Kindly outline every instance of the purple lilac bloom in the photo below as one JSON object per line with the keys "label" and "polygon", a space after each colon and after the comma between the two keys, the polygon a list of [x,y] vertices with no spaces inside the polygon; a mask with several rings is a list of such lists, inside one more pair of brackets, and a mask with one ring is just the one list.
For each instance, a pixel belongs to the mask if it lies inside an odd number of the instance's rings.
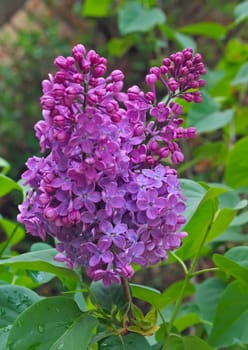
{"label": "purple lilac bloom", "polygon": [[[183,161],[184,156],[179,144],[179,140],[194,137],[196,130],[192,127],[184,129],[182,116],[183,108],[174,98],[197,103],[201,102],[200,89],[205,83],[201,76],[206,73],[200,53],[193,54],[190,48],[164,58],[161,67],[152,67],[145,80],[151,91],[143,91],[136,85],[123,91],[125,75],[118,69],[106,75],[108,61],[93,50],[87,51],[83,45],[79,44],[72,49],[72,56],[65,57],[59,56],[54,61],[57,71],[42,83],[43,94],[41,101],[43,119],[35,125],[36,135],[40,142],[41,152],[47,154],[42,157],[32,157],[26,162],[27,168],[22,177],[30,189],[24,202],[19,208],[18,220],[24,224],[28,232],[44,240],[48,234],[56,239],[57,254],[55,259],[63,262],[70,268],[85,267],[88,274],[95,281],[102,280],[107,287],[112,283],[120,283],[122,277],[130,279],[134,273],[132,263],[147,266],[167,259],[167,252],[180,247],[182,240],[188,234],[180,231],[185,223],[184,213],[186,200],[182,194],[176,170],[170,166]],[[157,85],[162,85],[167,95],[164,101],[158,100]]]}

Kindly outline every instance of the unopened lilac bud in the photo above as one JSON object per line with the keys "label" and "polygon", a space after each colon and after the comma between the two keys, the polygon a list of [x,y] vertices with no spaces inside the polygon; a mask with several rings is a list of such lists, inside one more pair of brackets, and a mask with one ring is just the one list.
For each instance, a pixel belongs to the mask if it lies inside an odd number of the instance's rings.
{"label": "unopened lilac bud", "polygon": [[87,103],[92,106],[96,104],[98,101],[98,96],[96,94],[92,93],[89,92],[87,96]]}
{"label": "unopened lilac bud", "polygon": [[172,154],[171,159],[174,164],[177,164],[183,161],[184,160],[184,156],[182,152],[178,151],[176,151]]}
{"label": "unopened lilac bud", "polygon": [[180,74],[183,75],[187,75],[189,71],[187,67],[185,66],[183,66],[180,70]]}
{"label": "unopened lilac bud", "polygon": [[172,60],[174,63],[176,56],[176,54],[174,53],[170,55],[171,62]]}
{"label": "unopened lilac bud", "polygon": [[61,68],[66,69],[68,66],[67,59],[63,56],[59,56],[54,60],[54,64],[59,68]]}
{"label": "unopened lilac bud", "polygon": [[84,80],[84,78],[82,74],[80,73],[77,73],[73,74],[72,78],[75,83],[77,83],[81,84]]}
{"label": "unopened lilac bud", "polygon": [[192,127],[190,127],[185,130],[188,138],[191,138],[195,136],[196,134],[196,128]]}
{"label": "unopened lilac bud", "polygon": [[150,91],[145,94],[145,98],[150,102],[153,103],[155,99],[155,96],[153,92]]}
{"label": "unopened lilac bud", "polygon": [[73,57],[79,62],[81,62],[86,52],[86,50],[84,46],[85,45],[79,44],[77,45],[75,45],[72,50]]}
{"label": "unopened lilac bud", "polygon": [[119,80],[121,81],[117,81],[113,83],[113,91],[116,93],[121,91],[123,87],[123,83],[124,85],[123,81]]}
{"label": "unopened lilac bud", "polygon": [[54,122],[56,126],[61,127],[63,127],[65,124],[65,120],[64,116],[60,115],[56,115],[53,119]]}
{"label": "unopened lilac bud", "polygon": [[153,74],[157,76],[160,76],[161,72],[159,67],[153,66],[155,67],[150,68],[149,72],[151,73],[149,74]]}
{"label": "unopened lilac bud", "polygon": [[176,138],[180,138],[178,139],[183,138],[185,137],[185,132],[184,128],[180,127],[176,129]]}
{"label": "unopened lilac bud", "polygon": [[202,71],[200,70],[204,69],[204,65],[201,61],[200,63],[196,64],[195,68],[199,71]]}
{"label": "unopened lilac bud", "polygon": [[193,59],[193,63],[201,63],[202,62],[202,58],[201,54],[197,53],[196,53]]}
{"label": "unopened lilac bud", "polygon": [[116,101],[110,101],[112,102],[107,103],[105,107],[107,112],[110,113],[114,112],[112,111],[117,111],[118,109],[118,105]]}
{"label": "unopened lilac bud", "polygon": [[129,265],[127,264],[122,268],[121,273],[123,277],[129,279],[133,276],[134,272],[133,268]]}
{"label": "unopened lilac bud", "polygon": [[179,53],[176,53],[174,61],[176,65],[180,65],[183,61],[183,56],[181,52],[177,52]]}
{"label": "unopened lilac bud", "polygon": [[195,75],[193,73],[189,73],[187,76],[188,81],[191,81],[195,79]]}
{"label": "unopened lilac bud", "polygon": [[162,147],[161,149],[160,147],[159,154],[160,158],[167,158],[169,156],[169,152],[170,153],[168,148],[166,147]]}
{"label": "unopened lilac bud", "polygon": [[92,64],[90,65],[99,64],[99,58],[100,58],[98,54],[93,50],[89,50],[89,51],[86,56],[86,59]]}
{"label": "unopened lilac bud", "polygon": [[124,79],[125,76],[124,75],[122,71],[120,70],[116,70],[112,71],[110,75],[113,81],[116,82]]}
{"label": "unopened lilac bud", "polygon": [[156,75],[154,74],[148,74],[145,79],[147,84],[151,86],[154,86],[152,85],[156,84],[157,80],[158,80]]}
{"label": "unopened lilac bud", "polygon": [[93,73],[94,77],[100,77],[104,75],[106,71],[106,69],[107,69],[105,65],[101,64],[99,66],[98,64],[95,68]]}
{"label": "unopened lilac bud", "polygon": [[198,81],[194,80],[190,82],[189,87],[190,88],[195,89],[199,87],[199,85]]}
{"label": "unopened lilac bud", "polygon": [[198,81],[199,87],[204,87],[206,85],[206,81],[203,79],[199,79]]}
{"label": "unopened lilac bud", "polygon": [[193,66],[193,62],[191,60],[187,60],[185,63],[185,66],[189,69]]}
{"label": "unopened lilac bud", "polygon": [[79,211],[75,210],[74,210],[68,214],[68,218],[69,222],[70,222],[75,224],[80,222],[81,216]]}
{"label": "unopened lilac bud", "polygon": [[196,103],[201,103],[202,101],[202,96],[200,92],[196,91],[193,95],[193,101]]}
{"label": "unopened lilac bud", "polygon": [[48,96],[44,95],[41,98],[41,105],[43,109],[45,109],[49,110],[53,109],[54,105],[55,105],[55,101],[53,97],[52,96]]}
{"label": "unopened lilac bud", "polygon": [[156,141],[152,140],[152,141],[148,143],[148,149],[154,152],[158,150],[159,149],[159,145]]}
{"label": "unopened lilac bud", "polygon": [[153,166],[155,162],[154,157],[149,155],[149,156],[146,157],[146,161],[149,166]]}
{"label": "unopened lilac bud", "polygon": [[111,120],[115,123],[117,123],[121,121],[122,117],[120,113],[117,112],[111,115]]}
{"label": "unopened lilac bud", "polygon": [[66,132],[64,131],[58,131],[54,133],[54,137],[57,141],[62,142],[64,142],[66,139]]}
{"label": "unopened lilac bud", "polygon": [[170,78],[168,81],[168,85],[170,90],[173,92],[175,92],[178,88],[179,87],[178,84],[174,78]]}
{"label": "unopened lilac bud", "polygon": [[65,89],[63,84],[54,84],[53,89],[54,90],[52,90],[54,94],[56,97],[63,96],[64,94]]}
{"label": "unopened lilac bud", "polygon": [[194,97],[192,93],[187,93],[182,96],[187,102],[192,102],[194,99]]}
{"label": "unopened lilac bud", "polygon": [[88,61],[84,61],[82,64],[82,68],[81,68],[83,73],[87,74],[88,73],[89,73],[91,66],[89,62]]}
{"label": "unopened lilac bud", "polygon": [[178,80],[179,85],[182,90],[185,83],[185,79],[181,77],[179,77]]}
{"label": "unopened lilac bud", "polygon": [[169,67],[171,64],[171,60],[168,58],[164,58],[162,62],[164,66]]}
{"label": "unopened lilac bud", "polygon": [[136,124],[134,128],[134,131],[133,132],[135,136],[141,136],[143,134],[144,130],[144,126],[141,124]]}
{"label": "unopened lilac bud", "polygon": [[161,73],[165,75],[166,74],[168,73],[168,67],[166,66],[161,66],[160,69]]}
{"label": "unopened lilac bud", "polygon": [[75,64],[75,59],[73,57],[69,56],[68,58],[67,56],[67,68],[68,68],[73,65]]}
{"label": "unopened lilac bud", "polygon": [[140,88],[137,86],[136,85],[132,86],[132,87],[128,89],[128,96],[130,100],[135,100],[139,94],[140,92]]}
{"label": "unopened lilac bud", "polygon": [[45,207],[44,213],[45,217],[50,221],[56,220],[55,219],[57,216],[57,210],[55,208],[47,207],[46,209]]}
{"label": "unopened lilac bud", "polygon": [[185,59],[188,60],[190,60],[192,58],[192,54],[193,50],[191,48],[187,48],[183,50],[183,54]]}
{"label": "unopened lilac bud", "polygon": [[39,201],[43,204],[48,204],[50,200],[50,198],[48,194],[46,193],[42,193],[39,197]]}
{"label": "unopened lilac bud", "polygon": [[55,79],[55,82],[60,83],[64,83],[64,82],[66,79],[66,73],[62,71],[60,71],[56,73],[55,77],[54,81]]}
{"label": "unopened lilac bud", "polygon": [[169,72],[174,76],[175,74],[175,67],[172,65],[168,67]]}

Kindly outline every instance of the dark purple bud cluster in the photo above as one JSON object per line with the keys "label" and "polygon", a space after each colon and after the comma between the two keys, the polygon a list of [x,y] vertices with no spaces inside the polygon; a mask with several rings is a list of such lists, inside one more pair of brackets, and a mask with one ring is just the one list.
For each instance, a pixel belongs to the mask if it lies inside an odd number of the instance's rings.
{"label": "dark purple bud cluster", "polygon": [[[87,52],[84,46],[79,44],[73,48],[71,57],[58,57],[54,60],[58,71],[42,83],[43,93],[41,100],[43,119],[36,124],[35,128],[42,152],[48,153],[46,157],[32,157],[27,162],[27,170],[22,177],[30,187],[26,200],[20,207],[19,221],[25,225],[28,232],[43,239],[48,234],[56,239],[58,253],[55,259],[65,262],[70,268],[85,266],[88,274],[94,280],[103,280],[104,285],[109,285],[113,282],[120,283],[120,277],[131,278],[133,274],[132,263],[144,266],[155,264],[167,258],[167,252],[180,246],[182,238],[188,234],[179,230],[186,221],[183,215],[186,200],[182,194],[176,171],[168,165],[171,161],[176,164],[184,160],[184,156],[177,142],[179,139],[194,137],[195,128],[183,128],[181,115],[182,107],[172,99],[177,96],[189,100],[189,93],[193,96],[192,101],[199,102],[199,88],[204,85],[199,76],[205,72],[199,53],[193,56],[191,50],[187,49],[163,60],[163,67],[153,67],[146,79],[152,90],[145,93],[137,86],[130,87],[126,92],[122,92],[124,75],[120,70],[115,70],[106,77],[106,59],[100,56],[93,50]],[[168,90],[168,103],[156,101],[155,84],[160,80]],[[162,165],[161,160],[170,162],[166,165]]]}

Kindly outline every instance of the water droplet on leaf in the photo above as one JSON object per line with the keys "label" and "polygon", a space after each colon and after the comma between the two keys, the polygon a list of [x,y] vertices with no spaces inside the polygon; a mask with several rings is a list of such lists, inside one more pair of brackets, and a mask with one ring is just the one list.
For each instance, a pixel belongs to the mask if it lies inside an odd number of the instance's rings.
{"label": "water droplet on leaf", "polygon": [[44,331],[44,326],[40,325],[38,325],[38,331],[41,333],[45,332]]}

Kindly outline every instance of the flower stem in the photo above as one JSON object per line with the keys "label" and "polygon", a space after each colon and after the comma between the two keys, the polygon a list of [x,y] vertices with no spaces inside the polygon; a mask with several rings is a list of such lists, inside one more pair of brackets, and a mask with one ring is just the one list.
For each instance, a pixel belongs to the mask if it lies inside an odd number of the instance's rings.
{"label": "flower stem", "polygon": [[15,234],[20,224],[18,223],[17,222],[13,230],[3,246],[0,252],[0,258],[1,258],[4,252],[8,245],[11,241]]}
{"label": "flower stem", "polygon": [[204,245],[208,235],[211,224],[213,220],[213,215],[212,218],[204,234],[199,248],[191,263],[190,267],[188,271],[186,271],[186,275],[184,281],[180,294],[177,300],[169,323],[167,327],[167,334],[169,335],[173,326],[173,324],[175,320],[180,307],[184,297],[185,291],[191,278],[195,275],[194,271],[201,253],[201,251]]}
{"label": "flower stem", "polygon": [[203,273],[208,272],[212,272],[221,270],[217,267],[213,267],[215,268],[208,268],[199,270],[192,273],[192,276],[196,276]]}
{"label": "flower stem", "polygon": [[121,280],[122,285],[125,297],[127,301],[128,305],[128,309],[129,309],[132,303],[132,298],[130,288],[128,282],[126,278],[122,277]]}

